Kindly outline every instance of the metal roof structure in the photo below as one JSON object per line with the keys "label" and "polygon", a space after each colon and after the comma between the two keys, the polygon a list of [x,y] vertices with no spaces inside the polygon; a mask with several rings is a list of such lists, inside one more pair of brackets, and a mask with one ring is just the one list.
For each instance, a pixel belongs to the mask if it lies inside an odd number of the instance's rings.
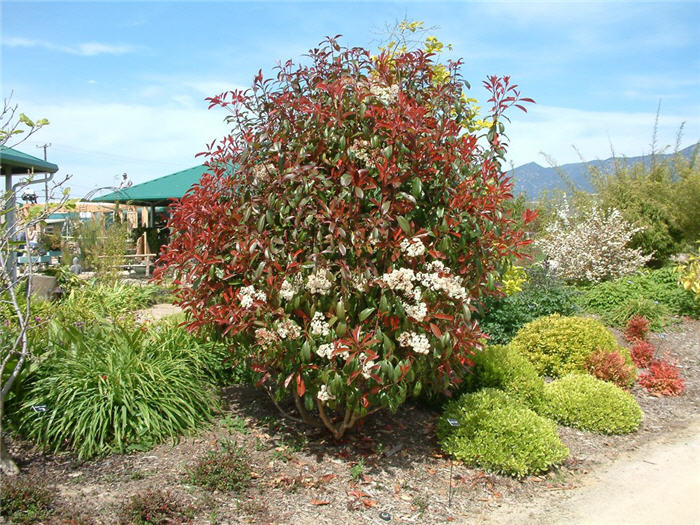
{"label": "metal roof structure", "polygon": [[181,199],[194,184],[198,183],[203,174],[209,170],[206,166],[200,165],[138,184],[112,192],[108,194],[91,199],[92,202],[115,202],[146,206],[167,206],[171,199]]}
{"label": "metal roof structure", "polygon": [[32,172],[37,173],[55,173],[59,169],[57,165],[19,151],[12,148],[0,145],[0,165],[2,168],[2,174],[7,175],[25,175]]}

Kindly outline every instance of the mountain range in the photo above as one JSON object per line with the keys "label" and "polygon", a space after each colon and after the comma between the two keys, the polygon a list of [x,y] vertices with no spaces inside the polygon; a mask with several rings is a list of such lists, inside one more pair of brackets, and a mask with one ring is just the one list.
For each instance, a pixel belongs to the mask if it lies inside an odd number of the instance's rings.
{"label": "mountain range", "polygon": [[[565,177],[578,188],[587,191],[591,191],[592,187],[587,176],[591,168],[596,168],[605,172],[611,172],[617,162],[622,161],[630,165],[642,162],[647,166],[651,163],[652,155],[635,157],[612,157],[608,159],[566,164],[555,167],[543,167],[535,162],[531,162],[512,169],[510,173],[514,181],[514,195],[525,193],[528,199],[535,199],[544,191],[550,191],[556,189],[566,190],[568,186]],[[684,148],[678,152],[689,159],[700,143]],[[675,153],[669,154],[656,154],[656,159],[661,160],[671,158]]]}

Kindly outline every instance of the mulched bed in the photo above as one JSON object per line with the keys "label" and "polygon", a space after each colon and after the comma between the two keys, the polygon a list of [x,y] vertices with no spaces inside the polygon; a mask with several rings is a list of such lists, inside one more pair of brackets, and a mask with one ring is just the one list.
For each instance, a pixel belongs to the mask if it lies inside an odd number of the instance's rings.
{"label": "mulched bed", "polygon": [[[417,404],[405,404],[396,414],[378,413],[370,417],[362,428],[337,443],[325,433],[283,420],[263,391],[234,386],[223,391],[227,410],[211,428],[194,437],[183,438],[178,444],[163,444],[150,451],[80,463],[69,455],[42,454],[25,441],[8,440],[13,456],[21,458],[22,475],[34,475],[55,488],[58,495],[54,523],[113,523],[130,497],[150,489],[167,490],[184,505],[195,507],[193,523],[324,524],[365,523],[479,523],[488,518],[491,509],[505,505],[531,507],[583,484],[587,474],[624,453],[673,434],[700,413],[700,320],[686,320],[663,333],[650,336],[659,357],[667,353],[677,362],[686,380],[687,393],[677,398],[657,398],[636,386],[632,391],[646,415],[641,430],[627,436],[603,436],[561,427],[559,433],[572,454],[562,467],[543,476],[532,476],[519,481],[453,463],[439,452],[433,430],[438,413]],[[186,468],[218,446],[220,440],[230,440],[246,447],[253,474],[250,486],[242,493],[209,492],[189,484]],[[451,482],[453,490],[451,501],[448,490]]]}

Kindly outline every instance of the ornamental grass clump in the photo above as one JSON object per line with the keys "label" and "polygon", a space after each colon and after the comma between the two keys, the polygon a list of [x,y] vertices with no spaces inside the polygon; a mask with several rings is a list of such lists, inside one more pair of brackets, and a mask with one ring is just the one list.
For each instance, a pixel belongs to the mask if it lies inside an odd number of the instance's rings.
{"label": "ornamental grass clump", "polygon": [[649,321],[644,315],[633,315],[628,321],[625,327],[624,334],[627,341],[634,344],[637,341],[645,341],[649,332]]}
{"label": "ornamental grass clump", "polygon": [[[147,332],[138,328],[106,323],[83,328],[71,327],[56,327],[52,339],[54,347],[47,358],[32,376],[19,412],[19,429],[21,433],[53,451],[69,448],[77,453],[79,458],[84,459],[113,452],[124,452],[147,449],[167,439],[175,439],[184,433],[194,431],[212,416],[217,404],[208,386],[207,380],[191,357],[161,347]],[[45,412],[34,411],[35,406],[45,406]]]}
{"label": "ornamental grass clump", "polygon": [[623,434],[637,431],[644,417],[641,409],[632,395],[615,385],[586,374],[571,374],[546,384],[545,389],[545,401],[543,413],[563,425],[604,434]]}
{"label": "ornamental grass clump", "polygon": [[[586,370],[586,363],[590,355],[599,350],[611,351],[619,348],[614,335],[600,322],[590,318],[572,316],[567,317],[555,314],[531,321],[520,330],[510,344],[531,362],[540,375],[558,377],[568,373]],[[626,352],[623,348],[619,351]]]}
{"label": "ornamental grass clump", "polygon": [[[472,394],[467,394],[447,404],[436,428],[439,444],[445,452],[466,463],[497,473],[520,477],[545,471],[565,460],[569,454],[568,448],[560,441],[556,426],[552,421],[540,416],[503,392],[495,389],[488,388]],[[455,419],[458,425],[454,428],[448,419]]]}
{"label": "ornamental grass clump", "polygon": [[508,346],[492,345],[481,351],[476,353],[472,359],[474,363],[470,373],[464,378],[464,389],[468,392],[474,392],[484,388],[494,388],[502,391],[531,409],[537,411],[543,402],[544,394],[544,382],[530,362],[513,348]]}
{"label": "ornamental grass clump", "polygon": [[[211,105],[229,109],[233,133],[208,148],[208,172],[174,208],[169,225],[174,237],[162,253],[159,274],[173,273],[180,303],[191,315],[190,329],[214,326],[248,351],[248,364],[277,400],[292,396],[298,414],[310,424],[325,425],[338,439],[360,419],[381,408],[395,409],[408,397],[424,389],[442,393],[467,372],[471,354],[482,345],[478,324],[471,319],[472,302],[496,286],[497,276],[527,242],[505,204],[511,197],[512,183],[503,171],[503,111],[524,101],[509,78],[490,78],[485,85],[492,94],[491,126],[483,143],[464,125],[473,115],[463,96],[458,62],[448,64],[438,77],[434,55],[420,51],[372,54],[360,48],[345,49],[333,38],[311,51],[301,66],[289,61],[280,66],[273,80],[258,74],[250,91],[230,91],[210,99]],[[535,215],[527,210],[519,224],[528,223]]]}
{"label": "ornamental grass clump", "polygon": [[633,343],[630,352],[631,358],[638,368],[648,368],[651,364],[653,360],[655,351],[653,345],[646,341],[638,340]]}

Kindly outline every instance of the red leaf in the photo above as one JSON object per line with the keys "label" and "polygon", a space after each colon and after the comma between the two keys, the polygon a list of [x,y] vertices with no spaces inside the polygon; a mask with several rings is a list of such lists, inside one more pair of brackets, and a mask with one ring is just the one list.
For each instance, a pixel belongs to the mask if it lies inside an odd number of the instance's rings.
{"label": "red leaf", "polygon": [[440,338],[442,337],[442,334],[440,330],[435,324],[431,323],[430,324],[430,328],[435,337]]}
{"label": "red leaf", "polygon": [[304,395],[305,391],[305,384],[301,376],[302,375],[297,375],[297,394],[301,397]]}
{"label": "red leaf", "polygon": [[312,505],[319,506],[327,505],[331,502],[328,500],[321,500],[313,499],[309,501]]}

